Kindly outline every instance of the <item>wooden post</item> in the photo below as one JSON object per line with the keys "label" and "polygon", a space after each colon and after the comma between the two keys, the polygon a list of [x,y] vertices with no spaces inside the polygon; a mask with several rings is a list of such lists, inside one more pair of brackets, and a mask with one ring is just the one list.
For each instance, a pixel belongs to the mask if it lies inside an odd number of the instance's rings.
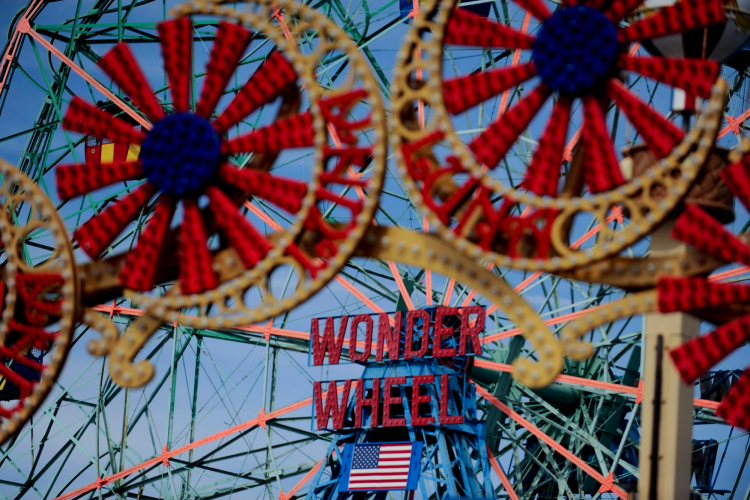
{"label": "wooden post", "polygon": [[[700,320],[684,313],[673,313],[667,314],[651,313],[646,315],[644,329],[644,361],[643,372],[644,382],[641,406],[641,438],[639,462],[639,500],[688,500],[690,496],[693,406],[694,388],[682,381],[667,352],[699,334]],[[651,257],[686,254],[689,250],[685,244],[671,238],[670,233],[675,221],[671,219],[664,222],[652,235]]]}

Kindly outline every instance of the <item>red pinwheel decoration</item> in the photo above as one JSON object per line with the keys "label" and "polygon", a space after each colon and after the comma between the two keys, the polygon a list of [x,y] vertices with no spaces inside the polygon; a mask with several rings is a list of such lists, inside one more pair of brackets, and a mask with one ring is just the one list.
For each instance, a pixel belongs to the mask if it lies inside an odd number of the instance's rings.
{"label": "red pinwheel decoration", "polygon": [[[165,68],[173,101],[173,114],[166,114],[150,88],[127,44],[119,43],[97,63],[131,99],[137,108],[152,121],[154,127],[148,132],[135,129],[123,120],[107,114],[78,98],[72,100],[62,123],[65,129],[141,146],[138,161],[103,164],[99,161],[57,167],[58,196],[65,200],[123,181],[145,179],[138,188],[97,215],[75,231],[74,238],[89,256],[97,259],[155,195],[160,194],[152,216],[120,271],[119,279],[126,287],[141,291],[150,290],[155,284],[158,254],[165,242],[178,202],[182,202],[183,213],[179,235],[179,281],[182,294],[193,294],[216,288],[218,280],[206,242],[214,226],[235,251],[245,268],[250,269],[266,256],[274,245],[240,213],[240,205],[249,195],[259,197],[292,214],[299,214],[309,190],[307,183],[277,176],[265,171],[239,168],[228,161],[227,155],[239,153],[265,153],[274,155],[287,148],[313,147],[314,142],[313,121],[310,112],[295,114],[230,140],[224,138],[227,131],[251,113],[274,100],[298,78],[292,66],[279,52],[273,52],[249,79],[222,113],[210,122],[212,115],[234,70],[254,35],[236,23],[219,22],[202,90],[194,113],[190,113],[192,23],[187,17],[160,23],[158,27]],[[337,106],[343,110],[362,98],[360,93],[354,93],[329,99],[328,106],[320,106],[324,114]],[[314,274],[317,266],[292,244],[286,250]],[[325,227],[314,206],[305,226]],[[316,199],[343,201],[322,187],[315,192]],[[203,194],[209,199],[209,209],[203,214],[196,201]],[[361,207],[356,201],[346,205],[355,217]],[[247,195],[240,200],[236,194],[238,189]]]}
{"label": "red pinwheel decoration", "polygon": [[[721,325],[709,333],[689,341],[674,350],[670,354],[683,380],[688,383],[692,383],[733,351],[750,340],[750,286],[717,283],[705,278],[662,278],[658,284],[658,303],[660,312],[686,311]],[[750,247],[742,240],[724,229],[720,223],[695,205],[690,205],[678,219],[672,232],[673,237],[696,247],[699,251],[724,261],[750,265]],[[733,425],[750,429],[750,368],[742,374],[722,401],[717,414]],[[721,174],[725,183],[746,208],[750,208],[750,158],[746,155],[743,160],[725,169]],[[725,312],[717,318],[717,310]]]}
{"label": "red pinwheel decoration", "polygon": [[619,27],[620,21],[639,6],[644,0],[615,0],[609,3],[598,0],[585,0],[578,4],[568,0],[552,14],[541,0],[514,0],[542,23],[536,38],[460,9],[452,10],[445,32],[444,43],[456,45],[531,50],[530,62],[520,65],[471,74],[443,82],[444,102],[449,114],[459,114],[538,75],[542,82],[467,145],[478,162],[490,169],[495,169],[552,94],[559,95],[525,176],[523,185],[530,191],[539,195],[557,196],[569,119],[575,98],[583,102],[583,120],[581,144],[586,154],[583,160],[583,179],[593,193],[611,190],[624,182],[606,126],[607,102],[612,101],[630,121],[656,158],[665,158],[683,138],[684,132],[662,116],[623,85],[619,77],[623,71],[631,71],[701,97],[708,97],[719,73],[720,64],[708,60],[629,56],[623,48],[630,43],[700,28],[722,22],[726,19],[721,0],[683,0],[627,27]]}

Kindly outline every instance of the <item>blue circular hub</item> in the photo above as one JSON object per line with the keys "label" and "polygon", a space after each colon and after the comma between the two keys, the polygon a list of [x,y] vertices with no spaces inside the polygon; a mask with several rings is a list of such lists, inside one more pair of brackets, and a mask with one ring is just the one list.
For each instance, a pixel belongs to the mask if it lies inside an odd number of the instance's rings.
{"label": "blue circular hub", "polygon": [[147,180],[165,194],[175,196],[188,196],[203,188],[219,166],[221,157],[220,138],[207,120],[191,114],[182,113],[168,116],[157,122],[147,136],[141,148],[140,157]]}
{"label": "blue circular hub", "polygon": [[615,25],[599,11],[586,6],[575,6],[561,9],[555,12],[543,25],[533,47],[533,58],[539,75],[544,83],[553,89],[562,93],[580,95],[609,76],[617,58],[619,47]]}

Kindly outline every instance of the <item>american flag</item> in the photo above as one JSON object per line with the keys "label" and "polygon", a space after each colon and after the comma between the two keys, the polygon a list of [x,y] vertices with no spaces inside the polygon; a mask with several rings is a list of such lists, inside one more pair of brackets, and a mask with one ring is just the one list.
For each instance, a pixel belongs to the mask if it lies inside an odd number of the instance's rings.
{"label": "american flag", "polygon": [[348,489],[351,490],[405,489],[409,478],[412,450],[412,443],[404,443],[376,444],[356,444],[353,449]]}

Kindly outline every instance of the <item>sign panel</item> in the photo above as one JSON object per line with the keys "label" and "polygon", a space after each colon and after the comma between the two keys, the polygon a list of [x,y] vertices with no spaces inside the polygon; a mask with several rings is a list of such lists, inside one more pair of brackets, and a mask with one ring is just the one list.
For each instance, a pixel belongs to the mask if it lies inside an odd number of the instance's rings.
{"label": "sign panel", "polygon": [[355,491],[404,490],[413,490],[417,489],[422,453],[423,442],[391,442],[389,443],[349,443],[345,445],[342,456],[342,472],[338,488],[338,492]]}
{"label": "sign panel", "polygon": [[[464,401],[466,392],[465,377],[458,375],[441,374],[443,375],[421,375],[324,382],[315,382],[314,387],[312,425],[314,430],[330,430],[389,427],[420,426],[437,424],[444,425],[453,425],[463,423],[462,409],[456,407],[456,401]],[[352,402],[354,408],[353,417],[346,419],[347,409]]]}
{"label": "sign panel", "polygon": [[[482,347],[486,313],[484,306],[470,306],[457,308],[441,307],[413,311],[320,318],[312,319],[308,362],[309,366],[334,365],[341,363],[367,363],[389,361],[407,361],[419,358],[435,358],[463,356],[471,356],[482,353]],[[342,361],[341,356],[346,344],[349,360]]]}

